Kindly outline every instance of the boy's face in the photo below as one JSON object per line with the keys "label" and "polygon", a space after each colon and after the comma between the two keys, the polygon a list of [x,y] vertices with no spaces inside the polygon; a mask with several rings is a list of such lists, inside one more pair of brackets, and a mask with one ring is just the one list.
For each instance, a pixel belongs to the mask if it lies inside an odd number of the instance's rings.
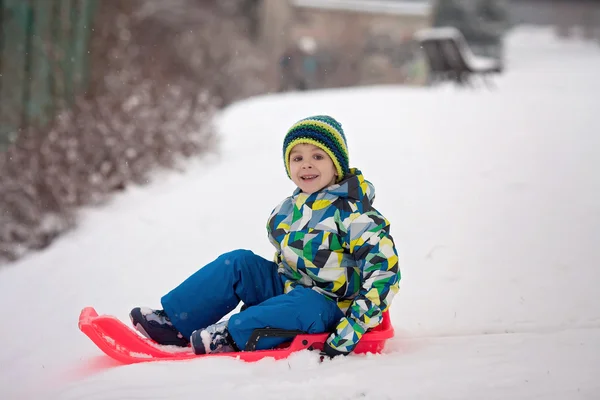
{"label": "boy's face", "polygon": [[294,146],[290,153],[290,168],[292,181],[305,193],[310,194],[317,192],[335,183],[337,177],[337,173],[334,165],[331,159],[325,151],[311,144],[299,144]]}

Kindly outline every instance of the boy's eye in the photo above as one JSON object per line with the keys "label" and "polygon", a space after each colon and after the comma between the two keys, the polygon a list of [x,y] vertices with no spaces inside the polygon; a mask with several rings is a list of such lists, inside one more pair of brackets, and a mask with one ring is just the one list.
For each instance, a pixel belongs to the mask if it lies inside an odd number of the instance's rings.
{"label": "boy's eye", "polygon": [[319,154],[315,154],[314,157],[315,160],[321,160],[325,157],[323,155]]}
{"label": "boy's eye", "polygon": [[292,158],[292,161],[297,162],[301,161],[302,159],[302,157],[300,156],[296,156]]}

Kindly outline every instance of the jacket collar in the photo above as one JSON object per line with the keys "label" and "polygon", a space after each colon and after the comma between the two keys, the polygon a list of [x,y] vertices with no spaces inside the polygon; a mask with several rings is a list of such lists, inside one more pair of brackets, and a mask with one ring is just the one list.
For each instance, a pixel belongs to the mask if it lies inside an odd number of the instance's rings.
{"label": "jacket collar", "polygon": [[[365,180],[361,171],[356,168],[352,168],[348,176],[338,183],[334,184],[323,189],[308,196],[307,201],[320,199],[334,196],[340,198],[348,198],[349,200],[360,201],[365,201],[372,205],[375,198],[375,188],[369,181]],[[296,188],[292,196],[295,199],[302,193],[300,188]]]}

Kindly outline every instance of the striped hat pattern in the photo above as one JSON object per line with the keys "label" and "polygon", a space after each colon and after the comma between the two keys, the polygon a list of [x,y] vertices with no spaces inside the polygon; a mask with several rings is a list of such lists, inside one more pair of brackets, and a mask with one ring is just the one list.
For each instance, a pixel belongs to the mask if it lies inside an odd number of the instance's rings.
{"label": "striped hat pattern", "polygon": [[349,161],[347,143],[341,124],[332,117],[323,115],[319,115],[306,118],[299,121],[291,127],[284,138],[283,153],[287,175],[291,178],[290,160],[289,156],[293,147],[298,144],[311,144],[318,147],[327,153],[332,160],[338,175],[338,182],[342,180],[349,172]]}

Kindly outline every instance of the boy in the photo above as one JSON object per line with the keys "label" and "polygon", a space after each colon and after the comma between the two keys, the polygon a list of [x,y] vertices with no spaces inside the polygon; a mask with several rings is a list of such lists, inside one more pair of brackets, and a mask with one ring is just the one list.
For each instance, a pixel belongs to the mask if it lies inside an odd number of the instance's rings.
{"label": "boy", "polygon": [[[161,299],[163,310],[134,308],[130,314],[133,325],[146,336],[162,344],[188,345],[188,338],[196,354],[243,350],[254,329],[268,327],[316,333],[331,332],[323,350],[330,357],[351,352],[366,331],[378,325],[398,290],[400,277],[397,252],[389,230],[389,222],[371,205],[375,196],[374,189],[358,169],[349,167],[347,143],[341,124],[330,116],[313,116],[299,121],[291,127],[284,138],[283,153],[286,172],[297,187],[292,196],[285,199],[273,210],[267,225],[269,239],[276,249],[274,261],[269,261],[247,250],[238,250],[224,254],[195,273]],[[264,338],[257,344],[257,349],[273,348],[288,339],[282,338]],[[217,322],[236,307],[241,300],[245,304],[244,309],[226,321]]]}

